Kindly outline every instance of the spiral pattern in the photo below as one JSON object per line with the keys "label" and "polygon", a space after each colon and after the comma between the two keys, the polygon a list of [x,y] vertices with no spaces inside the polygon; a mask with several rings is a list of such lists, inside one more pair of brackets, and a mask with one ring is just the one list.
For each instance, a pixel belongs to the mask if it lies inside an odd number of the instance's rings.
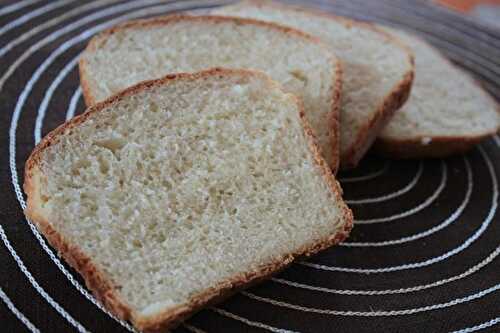
{"label": "spiral pattern", "polygon": [[[356,215],[356,227],[347,241],[312,258],[297,263],[270,281],[235,296],[219,306],[201,312],[176,330],[192,332],[348,332],[364,330],[379,331],[438,331],[469,332],[498,329],[500,294],[500,229],[497,211],[499,192],[497,162],[500,158],[500,139],[496,136],[466,155],[437,161],[388,161],[369,155],[356,170],[339,175],[348,202]],[[99,0],[84,2],[73,0],[22,0],[0,7],[0,132],[3,136],[0,175],[4,188],[0,226],[0,261],[4,274],[0,274],[0,319],[7,331],[55,332],[60,331],[98,332],[135,331],[130,325],[115,318],[101,306],[87,290],[81,278],[59,258],[31,222],[26,220],[22,212],[26,204],[21,187],[24,162],[36,143],[59,124],[84,110],[77,70],[77,59],[89,38],[100,31],[125,20],[191,10],[205,10],[232,2],[228,0],[185,1],[147,0]],[[411,30],[425,38],[456,63],[475,75],[495,98],[500,99],[500,33],[457,14],[423,1],[380,0],[376,1],[350,0],[321,1],[314,0],[307,3],[322,10],[363,20],[373,21]]]}

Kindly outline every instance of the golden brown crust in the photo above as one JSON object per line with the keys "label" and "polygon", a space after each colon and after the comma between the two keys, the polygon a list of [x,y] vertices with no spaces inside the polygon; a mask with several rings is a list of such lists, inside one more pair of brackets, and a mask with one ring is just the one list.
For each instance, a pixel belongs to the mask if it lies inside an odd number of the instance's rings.
{"label": "golden brown crust", "polygon": [[236,292],[273,274],[284,268],[299,256],[308,256],[344,240],[352,229],[353,221],[352,213],[341,199],[341,189],[338,183],[334,178],[325,160],[321,157],[319,148],[315,144],[315,139],[312,131],[305,118],[302,102],[290,95],[300,107],[300,117],[309,146],[315,162],[332,192],[334,197],[339,200],[343,214],[342,218],[346,221],[342,230],[323,239],[306,246],[293,253],[266,264],[252,271],[236,276],[213,287],[194,297],[187,303],[160,313],[154,316],[142,317],[120,298],[118,288],[76,244],[72,244],[63,237],[40,212],[38,193],[40,171],[38,167],[40,156],[44,149],[57,142],[59,137],[76,126],[86,121],[91,115],[99,112],[128,96],[149,88],[165,84],[179,79],[192,80],[217,75],[224,75],[259,76],[266,79],[269,85],[278,85],[262,73],[245,70],[231,70],[216,68],[193,74],[181,74],[169,75],[164,78],[140,83],[123,91],[108,99],[91,107],[84,113],[63,124],[46,136],[34,150],[26,163],[24,190],[28,197],[26,215],[33,221],[46,237],[50,243],[84,278],[88,287],[101,302],[113,313],[121,319],[132,321],[137,328],[146,332],[162,332],[177,325],[183,320],[207,305],[221,300]]}
{"label": "golden brown crust", "polygon": [[406,74],[404,78],[392,92],[386,98],[378,109],[375,115],[360,133],[353,148],[345,156],[341,156],[341,169],[351,169],[357,166],[360,160],[372,145],[380,132],[389,122],[397,110],[401,108],[408,99],[411,92],[411,88],[414,76],[414,70]]}
{"label": "golden brown crust", "polygon": [[87,72],[88,72],[86,69],[87,63],[84,57],[80,57],[79,62],[79,71],[80,83],[82,90],[82,92],[86,106],[89,107],[97,103],[97,102],[94,96],[92,95],[90,87],[90,80],[87,76]]}
{"label": "golden brown crust", "polygon": [[[337,75],[332,86],[332,107],[330,116],[332,129],[332,157],[331,167],[334,174],[337,172],[340,161],[339,159],[340,149],[340,132],[339,122],[340,112],[341,78],[342,72],[340,62],[335,55],[320,39],[293,28],[286,27],[278,24],[246,18],[229,17],[212,15],[208,16],[170,15],[155,18],[130,21],[116,26],[102,32],[98,35],[91,39],[83,54],[92,52],[99,48],[101,43],[105,42],[108,37],[117,32],[132,28],[142,28],[154,26],[163,26],[181,21],[202,22],[232,22],[241,25],[256,25],[267,28],[278,30],[288,35],[307,40],[318,45],[331,53],[331,58],[336,68],[335,71]],[[79,62],[79,68],[80,78],[84,99],[87,106],[90,106],[96,103],[96,97],[92,95],[90,87],[93,86],[88,77],[86,69],[87,63],[83,55]]]}
{"label": "golden brown crust", "polygon": [[377,154],[394,159],[407,159],[430,158],[442,158],[457,154],[464,153],[473,148],[474,146],[495,133],[490,133],[484,135],[472,137],[429,137],[430,142],[424,144],[425,138],[398,140],[379,138],[378,137],[374,145],[374,150]]}
{"label": "golden brown crust", "polygon": [[343,77],[343,72],[341,62],[337,60],[336,65],[335,76],[336,78],[335,83],[332,87],[332,110],[330,114],[330,126],[332,130],[332,136],[331,140],[332,144],[331,150],[332,158],[330,164],[331,172],[335,175],[338,171],[340,164],[340,140],[341,102],[341,97]]}
{"label": "golden brown crust", "polygon": [[390,120],[394,114],[408,99],[413,81],[415,67],[413,54],[410,48],[395,37],[380,29],[371,23],[358,21],[308,8],[286,5],[264,0],[244,0],[234,6],[246,7],[244,6],[267,7],[282,10],[290,10],[310,15],[312,19],[317,16],[341,22],[347,27],[356,26],[371,30],[384,37],[390,43],[405,51],[408,57],[411,68],[395,86],[391,91],[382,101],[376,112],[370,120],[359,133],[353,145],[344,153],[340,155],[340,169],[350,169],[356,167],[360,160],[371,146],[380,132]]}

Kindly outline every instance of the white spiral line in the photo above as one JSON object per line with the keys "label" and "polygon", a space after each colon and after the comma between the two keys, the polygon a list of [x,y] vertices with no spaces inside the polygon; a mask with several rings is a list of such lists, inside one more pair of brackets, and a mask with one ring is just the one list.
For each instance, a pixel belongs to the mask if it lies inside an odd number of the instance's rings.
{"label": "white spiral line", "polygon": [[67,19],[80,14],[86,11],[90,10],[95,9],[103,5],[110,4],[121,0],[99,0],[74,9],[43,23],[24,33],[15,39],[11,41],[1,48],[0,49],[0,57],[4,56],[8,51],[37,34],[41,32],[46,29],[50,28],[57,25]]}
{"label": "white spiral line", "polygon": [[491,206],[490,210],[487,216],[475,233],[467,239],[459,246],[439,256],[422,261],[395,266],[365,269],[331,266],[300,261],[299,264],[316,269],[330,271],[334,271],[356,273],[366,274],[377,273],[385,273],[425,267],[442,261],[461,252],[467,248],[483,234],[491,222],[496,212],[498,203],[498,184],[496,174],[492,163],[489,157],[484,150],[482,146],[478,146],[480,152],[486,164],[492,180],[493,188],[493,192]]}
{"label": "white spiral line", "polygon": [[0,290],[0,297],[12,313],[33,333],[38,333],[40,332],[38,328],[32,324],[30,320],[20,311],[19,311],[2,289],[1,287]]}
{"label": "white spiral line", "polygon": [[295,331],[294,331],[278,328],[258,322],[252,321],[240,316],[234,314],[222,309],[218,308],[211,308],[211,310],[226,317],[234,319],[238,321],[240,321],[250,326],[267,330],[271,332],[278,333],[299,333],[301,332]]}
{"label": "white spiral line", "polygon": [[55,1],[48,4],[30,12],[25,14],[18,18],[1,27],[0,30],[0,36],[13,29],[14,28],[19,26],[31,20],[36,17],[44,14],[54,9],[61,7],[77,0],[61,0],[59,1]]}
{"label": "white spiral line", "polygon": [[492,262],[500,253],[500,245],[482,261],[460,274],[444,279],[427,284],[404,288],[396,289],[374,290],[363,290],[335,289],[323,287],[319,287],[278,278],[271,278],[271,281],[293,287],[332,294],[351,295],[357,295],[374,296],[378,295],[401,294],[416,292],[440,286],[462,279],[475,273]]}
{"label": "white spiral line", "polygon": [[[56,302],[40,287],[29,271],[27,269],[22,261],[12,247],[1,225],[0,226],[0,230],[2,237],[2,239],[7,248],[15,260],[18,266],[42,297],[44,297],[49,304],[67,320],[80,331],[87,331],[75,320]],[[37,16],[71,2],[72,1],[61,1],[61,2],[48,5],[37,9],[24,15],[4,26],[0,30],[0,35],[17,26]],[[7,303],[9,309],[32,331],[38,331],[38,329],[31,324],[24,315],[15,308],[12,303]],[[1,297],[7,302],[8,298]]]}
{"label": "white spiral line", "polygon": [[360,176],[346,177],[342,177],[338,178],[338,181],[342,183],[349,183],[365,181],[374,179],[382,175],[389,169],[391,162],[388,160],[386,160],[382,168],[378,170],[368,174]]}
{"label": "white spiral line", "polygon": [[304,312],[320,314],[324,315],[343,316],[372,317],[399,316],[408,315],[442,309],[460,304],[467,303],[483,297],[487,295],[495,292],[500,289],[500,283],[488,288],[480,291],[474,294],[459,298],[443,303],[434,304],[415,308],[396,310],[361,311],[349,311],[313,308],[289,303],[255,295],[255,294],[248,292],[241,292],[242,295],[254,300],[267,303],[276,306]]}
{"label": "white spiral line", "polygon": [[463,158],[466,169],[467,179],[467,189],[463,200],[457,209],[443,222],[427,230],[413,235],[391,240],[375,242],[344,242],[339,244],[339,246],[352,247],[378,247],[389,246],[406,243],[412,241],[426,237],[445,228],[458,219],[466,207],[469,203],[471,197],[473,186],[472,170],[468,158],[464,154]]}
{"label": "white spiral line", "polygon": [[[120,21],[154,13],[158,13],[159,10],[167,10],[175,8],[171,3],[166,5],[154,7],[124,15],[120,17],[94,27],[85,31],[79,35],[64,43],[48,57],[31,78],[19,98],[12,120],[10,134],[10,146],[11,154],[10,162],[12,175],[12,179],[16,194],[22,208],[26,208],[25,202],[19,185],[15,159],[15,134],[18,122],[23,105],[30,91],[35,83],[43,72],[57,56],[61,54],[75,44],[89,37],[95,32],[106,28]],[[133,332],[133,328],[128,323],[119,320],[113,316],[107,311],[94,299],[90,293],[81,286],[65,268],[54,254],[48,247],[41,235],[32,223],[28,221],[29,226],[43,248],[49,255],[52,260],[57,266],[66,276],[73,285],[88,299],[103,311],[113,318],[118,321],[126,328]],[[136,8],[133,3],[127,8]],[[123,8],[123,6],[117,6],[115,7]]]}
{"label": "white spiral line", "polygon": [[80,53],[70,61],[70,62],[66,64],[64,68],[59,72],[57,76],[52,82],[49,87],[46,91],[43,99],[38,109],[35,125],[34,133],[35,143],[36,144],[40,143],[43,122],[46,112],[48,106],[51,98],[54,92],[60,84],[69,73],[76,65],[80,57]]}
{"label": "white spiral line", "polygon": [[42,0],[22,0],[24,1],[19,1],[13,4],[12,4],[0,9],[0,16],[2,16],[13,12],[21,9],[25,7],[36,3]]}
{"label": "white spiral line", "polygon": [[[21,56],[16,59],[14,63],[10,65],[8,69],[0,79],[0,90],[2,90],[6,81],[19,66],[32,54],[49,43],[54,41],[65,34],[94,21],[101,18],[127,11],[132,9],[139,8],[142,6],[156,4],[165,1],[159,0],[141,0],[113,6],[93,13],[67,25],[44,38],[28,48]],[[3,55],[0,51],[0,56]],[[90,35],[86,37],[87,39]]]}
{"label": "white spiral line", "polygon": [[385,201],[393,199],[402,195],[413,189],[420,179],[423,172],[423,162],[420,160],[417,171],[412,180],[406,186],[401,189],[388,194],[382,196],[362,199],[348,200],[343,200],[348,204],[354,205],[359,204],[376,203]]}
{"label": "white spiral line", "polygon": [[498,318],[490,319],[492,320],[480,324],[475,326],[462,329],[452,332],[450,333],[469,333],[474,332],[487,328],[491,327],[500,323],[500,317],[496,317]]}
{"label": "white spiral line", "polygon": [[[77,95],[76,92],[74,96]],[[77,97],[76,100],[78,100]]]}
{"label": "white spiral line", "polygon": [[80,332],[83,333],[88,332],[85,328],[68,313],[41,287],[26,267],[21,259],[15,250],[12,246],[6,235],[2,225],[0,223],[0,236],[4,244],[9,251],[19,268],[24,274],[28,280],[37,292],[64,318]]}
{"label": "white spiral line", "polygon": [[195,333],[207,333],[207,332],[192,325],[188,324],[183,324],[182,326],[189,331]]}
{"label": "white spiral line", "polygon": [[426,208],[436,200],[443,190],[446,184],[447,180],[447,165],[441,160],[441,170],[442,170],[440,183],[434,193],[430,196],[422,203],[415,207],[409,210],[391,216],[378,218],[367,219],[359,220],[360,219],[355,220],[355,224],[370,224],[390,222],[399,219],[407,217],[416,213]]}
{"label": "white spiral line", "polygon": [[72,118],[74,117],[76,111],[77,105],[79,100],[82,95],[82,90],[80,86],[78,86],[71,98],[70,103],[67,110],[65,119],[67,121]]}

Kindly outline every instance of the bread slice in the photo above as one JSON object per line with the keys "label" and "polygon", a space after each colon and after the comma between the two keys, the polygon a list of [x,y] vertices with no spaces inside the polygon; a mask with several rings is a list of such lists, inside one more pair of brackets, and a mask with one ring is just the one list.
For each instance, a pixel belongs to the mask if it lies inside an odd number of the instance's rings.
{"label": "bread slice", "polygon": [[464,152],[483,139],[498,132],[500,124],[500,115],[498,105],[471,77],[456,67],[431,46],[419,38],[404,32],[386,28],[412,48],[416,57],[416,76],[411,95],[408,101],[383,130],[379,136],[375,146],[378,152],[389,157],[402,158],[442,157],[457,153]]}
{"label": "bread slice", "polygon": [[141,83],[89,108],[86,112],[48,134],[35,149],[26,164],[24,189],[28,197],[26,213],[63,257],[82,274],[88,286],[100,301],[119,317],[131,321],[140,331],[157,332],[173,326],[205,305],[221,299],[233,292],[276,272],[291,263],[297,256],[310,255],[345,239],[352,226],[352,214],[341,199],[340,188],[320,154],[298,98],[284,92],[264,74],[250,71],[214,69],[196,74],[179,74]]}
{"label": "bread slice", "polygon": [[197,17],[183,16],[173,16],[130,22],[107,31],[91,40],[81,59],[80,65],[81,81],[86,102],[90,105],[142,80],[150,79],[177,72],[192,72],[216,66],[231,68],[248,68],[262,70],[283,85],[286,90],[299,96],[304,100],[306,115],[314,130],[327,161],[335,172],[339,161],[338,118],[340,104],[341,72],[339,62],[331,50],[316,39],[297,31],[272,24],[245,19],[204,16]]}
{"label": "bread slice", "polygon": [[395,112],[406,100],[410,91],[413,77],[413,58],[409,50],[392,37],[380,31],[371,25],[326,14],[309,11],[299,8],[276,4],[266,1],[244,1],[238,4],[217,9],[214,13],[219,14],[253,18],[278,23],[297,28],[316,36],[331,46],[343,64],[343,81],[340,135],[340,160],[341,168],[346,169],[355,167],[372,144],[378,134]]}

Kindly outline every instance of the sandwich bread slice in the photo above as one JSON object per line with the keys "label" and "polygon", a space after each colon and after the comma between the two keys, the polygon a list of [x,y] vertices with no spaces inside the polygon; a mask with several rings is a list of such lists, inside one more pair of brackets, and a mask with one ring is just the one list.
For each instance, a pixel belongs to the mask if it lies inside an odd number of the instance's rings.
{"label": "sandwich bread slice", "polygon": [[26,164],[24,188],[28,198],[26,213],[65,260],[79,272],[98,299],[118,317],[132,322],[136,328],[145,332],[164,332],[207,304],[215,302],[282,269],[299,256],[310,255],[344,240],[352,227],[352,214],[341,198],[341,190],[316,146],[301,103],[295,96],[286,93],[263,73],[239,70],[213,69],[199,73],[171,75],[161,79],[143,82],[91,107],[86,111],[48,134],[35,149]]}
{"label": "sandwich bread slice", "polygon": [[341,70],[338,60],[328,47],[316,39],[301,32],[269,23],[246,19],[205,16],[194,17],[186,16],[170,16],[130,22],[104,32],[91,40],[80,61],[81,83],[87,105],[100,101],[133,84],[177,72],[194,72],[212,67],[241,68],[255,69],[263,71],[282,84],[286,91],[293,93],[302,98],[304,102],[306,115],[317,137],[325,158],[334,172],[338,165],[339,139],[338,118],[340,102],[341,80]]}
{"label": "sandwich bread slice", "polygon": [[252,0],[214,10],[214,14],[229,15],[250,18],[273,22],[295,28],[320,38],[324,42],[330,45],[343,64],[343,78],[342,101],[340,116],[340,165],[342,169],[354,168],[372,144],[379,133],[393,115],[405,102],[409,94],[413,78],[413,57],[409,49],[394,38],[371,25],[331,15],[265,1]]}

